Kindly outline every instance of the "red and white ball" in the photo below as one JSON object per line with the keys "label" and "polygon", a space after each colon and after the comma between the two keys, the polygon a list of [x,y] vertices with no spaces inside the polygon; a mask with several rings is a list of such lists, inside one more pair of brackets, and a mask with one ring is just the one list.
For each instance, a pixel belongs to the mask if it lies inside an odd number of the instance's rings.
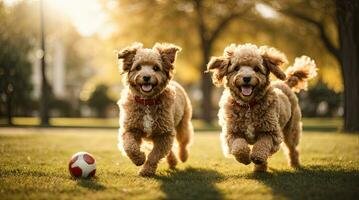
{"label": "red and white ball", "polygon": [[83,178],[93,177],[95,175],[96,171],[96,163],[95,159],[90,153],[84,152],[79,152],[75,154],[74,154],[71,159],[69,163],[69,171],[72,176],[78,178],[82,177]]}

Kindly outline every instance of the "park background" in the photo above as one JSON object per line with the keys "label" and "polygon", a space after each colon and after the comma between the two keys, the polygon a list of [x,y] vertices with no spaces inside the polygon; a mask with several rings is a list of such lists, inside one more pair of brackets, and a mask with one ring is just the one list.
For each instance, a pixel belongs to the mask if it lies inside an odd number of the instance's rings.
{"label": "park background", "polygon": [[[155,199],[159,198],[180,199],[213,199],[250,197],[296,199],[307,198],[329,199],[341,196],[348,198],[358,197],[359,167],[359,136],[359,92],[359,3],[355,0],[147,0],[0,0],[0,183],[0,197],[13,198],[52,198],[55,193],[60,198],[82,197],[91,195],[95,198],[112,198]],[[232,160],[223,158],[218,140],[219,128],[217,121],[218,101],[223,89],[214,87],[209,74],[204,73],[209,57],[221,55],[225,47],[232,43],[250,43],[273,46],[286,54],[290,65],[296,56],[307,55],[314,59],[319,69],[317,78],[310,82],[308,91],[303,91],[298,94],[303,115],[304,132],[301,147],[303,154],[302,159],[306,167],[301,171],[292,171],[286,165],[284,155],[275,155],[270,175],[252,175],[250,167],[241,167]],[[193,119],[196,134],[192,160],[177,173],[166,171],[164,167],[160,168],[160,177],[153,181],[136,177],[136,168],[126,159],[120,156],[116,146],[119,110],[116,104],[123,86],[118,66],[117,51],[137,41],[151,48],[156,42],[169,42],[181,46],[182,50],[177,56],[175,79],[184,86],[190,97],[194,108]],[[66,170],[67,158],[80,149],[93,153],[102,166],[95,180],[71,180]],[[202,153],[211,152],[212,158]],[[203,159],[208,161],[203,167]],[[147,187],[137,188],[138,184]],[[310,187],[309,182],[317,187]],[[193,192],[188,186],[194,187]],[[183,192],[178,192],[178,186]]]}
{"label": "park background", "polygon": [[[62,121],[55,118],[108,118],[107,122],[113,125],[117,123],[118,109],[116,104],[123,86],[116,56],[116,51],[136,41],[141,41],[147,47],[151,47],[157,42],[171,42],[183,47],[176,62],[176,79],[186,88],[194,106],[194,118],[209,123],[216,124],[216,115],[221,88],[215,88],[211,82],[209,74],[204,73],[209,57],[215,55],[221,55],[224,48],[231,43],[250,43],[273,46],[286,53],[291,64],[296,56],[307,55],[315,60],[319,69],[319,76],[310,83],[309,91],[300,92],[299,97],[304,117],[342,118],[345,122],[341,128],[350,131],[358,131],[358,96],[359,90],[357,86],[357,53],[347,52],[344,48],[349,44],[353,50],[357,47],[354,23],[348,20],[340,21],[340,11],[349,16],[355,10],[348,0],[337,4],[333,1],[244,1],[164,1],[134,1],[98,0],[79,1],[59,0],[37,1],[5,0],[0,3],[1,24],[0,29],[1,33],[0,84],[1,88],[0,109],[1,123],[11,125],[61,125]],[[343,59],[353,59],[348,63]]]}

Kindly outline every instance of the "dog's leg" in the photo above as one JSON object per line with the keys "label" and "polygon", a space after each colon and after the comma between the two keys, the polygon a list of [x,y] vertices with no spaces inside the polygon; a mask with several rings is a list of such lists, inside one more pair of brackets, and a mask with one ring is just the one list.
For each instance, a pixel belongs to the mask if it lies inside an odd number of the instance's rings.
{"label": "dog's leg", "polygon": [[255,164],[254,169],[255,172],[266,172],[268,167],[267,161],[266,161],[261,164]]}
{"label": "dog's leg", "polygon": [[229,146],[230,152],[234,156],[237,161],[246,165],[250,164],[251,160],[250,159],[250,149],[247,142],[244,138],[238,137],[234,137],[233,135],[228,138],[227,142]]}
{"label": "dog's leg", "polygon": [[299,154],[298,149],[297,151],[297,146],[299,143],[300,138],[301,134],[301,122],[295,122],[295,124],[292,124],[291,127],[288,128],[288,130],[285,130],[284,135],[284,142],[286,146],[288,151],[287,152],[288,156],[289,164],[291,167],[298,168],[300,167]]}
{"label": "dog's leg", "polygon": [[251,157],[252,162],[258,165],[262,165],[262,164],[266,163],[266,162],[268,158],[271,154],[271,150],[272,150],[274,144],[273,143],[272,137],[270,134],[266,133],[261,133],[258,137],[256,143],[253,145]]}
{"label": "dog's leg", "polygon": [[126,132],[122,134],[123,143],[123,147],[127,155],[135,165],[139,166],[143,165],[146,159],[145,153],[144,153],[140,151],[141,137],[131,132]]}
{"label": "dog's leg", "polygon": [[139,174],[142,176],[150,176],[154,175],[158,165],[158,162],[167,155],[168,155],[171,150],[173,144],[173,140],[174,138],[172,135],[168,134],[169,135],[153,138],[153,148],[151,152],[150,152],[146,161],[144,165]]}
{"label": "dog's leg", "polygon": [[289,165],[294,168],[298,168],[300,167],[299,154],[299,153],[297,149],[295,144],[291,143],[286,143],[285,141],[286,147],[287,145],[288,151]]}
{"label": "dog's leg", "polygon": [[177,134],[176,133],[176,138],[178,142],[179,147],[179,151],[178,153],[179,155],[179,159],[183,162],[185,162],[188,158],[189,154],[189,150],[188,148],[192,138],[193,134],[193,128],[189,118],[188,119],[184,117],[180,123],[176,128]]}
{"label": "dog's leg", "polygon": [[169,154],[168,154],[166,158],[167,158],[167,161],[170,168],[173,169],[176,167],[178,161],[177,160],[176,156],[173,151],[172,149]]}

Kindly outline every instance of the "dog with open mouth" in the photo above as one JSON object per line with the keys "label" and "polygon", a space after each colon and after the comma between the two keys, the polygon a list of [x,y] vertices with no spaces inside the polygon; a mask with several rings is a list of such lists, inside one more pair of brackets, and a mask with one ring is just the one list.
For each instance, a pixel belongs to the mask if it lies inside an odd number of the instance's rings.
{"label": "dog with open mouth", "polygon": [[[193,130],[191,122],[192,110],[190,101],[184,89],[177,83],[172,80],[176,55],[180,48],[172,44],[157,44],[150,48],[143,48],[143,44],[136,43],[118,52],[118,57],[121,61],[120,66],[123,75],[123,79],[125,87],[122,92],[121,97],[118,103],[120,111],[119,147],[124,154],[128,156],[135,165],[139,166],[144,165],[139,172],[141,176],[151,176],[155,174],[159,161],[166,156],[170,168],[174,168],[177,163],[177,157],[173,148],[173,144],[176,138],[178,145],[178,157],[183,163],[188,159],[190,142],[193,134]],[[145,153],[141,151],[141,145],[145,143],[152,143],[152,149],[146,158]]]}
{"label": "dog with open mouth", "polygon": [[[302,130],[301,119],[301,113],[297,98],[294,92],[298,92],[303,89],[307,89],[308,80],[314,78],[317,74],[317,69],[313,60],[306,56],[296,58],[294,65],[288,68],[285,73],[280,68],[288,62],[284,54],[273,48],[265,46],[258,47],[252,44],[237,45],[233,44],[225,48],[223,56],[216,57],[212,57],[207,66],[207,71],[213,72],[213,82],[218,86],[223,85],[225,89],[221,97],[219,105],[220,109],[218,115],[220,124],[222,128],[221,136],[222,144],[225,155],[233,155],[238,162],[248,165],[252,162],[255,164],[255,171],[267,171],[267,158],[278,151],[283,139],[288,151],[289,164],[293,167],[300,167],[299,154],[297,148],[300,138]],[[275,75],[279,80],[271,83],[270,78],[271,73]],[[249,145],[253,145],[251,149]]]}

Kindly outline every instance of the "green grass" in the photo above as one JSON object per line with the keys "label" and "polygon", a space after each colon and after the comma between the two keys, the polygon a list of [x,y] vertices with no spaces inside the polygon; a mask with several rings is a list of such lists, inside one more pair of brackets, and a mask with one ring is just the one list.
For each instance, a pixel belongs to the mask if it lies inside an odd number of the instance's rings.
{"label": "green grass", "polygon": [[[283,152],[276,153],[270,160],[270,173],[258,174],[252,172],[252,165],[244,166],[231,159],[224,158],[221,151],[217,132],[202,132],[196,134],[189,161],[179,165],[177,170],[168,170],[166,162],[161,162],[157,176],[152,178],[143,178],[136,175],[139,168],[132,164],[128,158],[122,156],[117,149],[117,131],[113,129],[73,129],[1,128],[0,133],[0,199],[133,199],[137,200],[146,199],[289,199],[358,199],[359,193],[359,136],[352,134],[317,132],[305,132],[300,146],[302,154],[303,169],[295,170],[288,167]],[[95,156],[97,163],[97,173],[96,178],[88,180],[76,180],[71,178],[67,170],[67,163],[72,154],[78,151],[88,151]]]}

